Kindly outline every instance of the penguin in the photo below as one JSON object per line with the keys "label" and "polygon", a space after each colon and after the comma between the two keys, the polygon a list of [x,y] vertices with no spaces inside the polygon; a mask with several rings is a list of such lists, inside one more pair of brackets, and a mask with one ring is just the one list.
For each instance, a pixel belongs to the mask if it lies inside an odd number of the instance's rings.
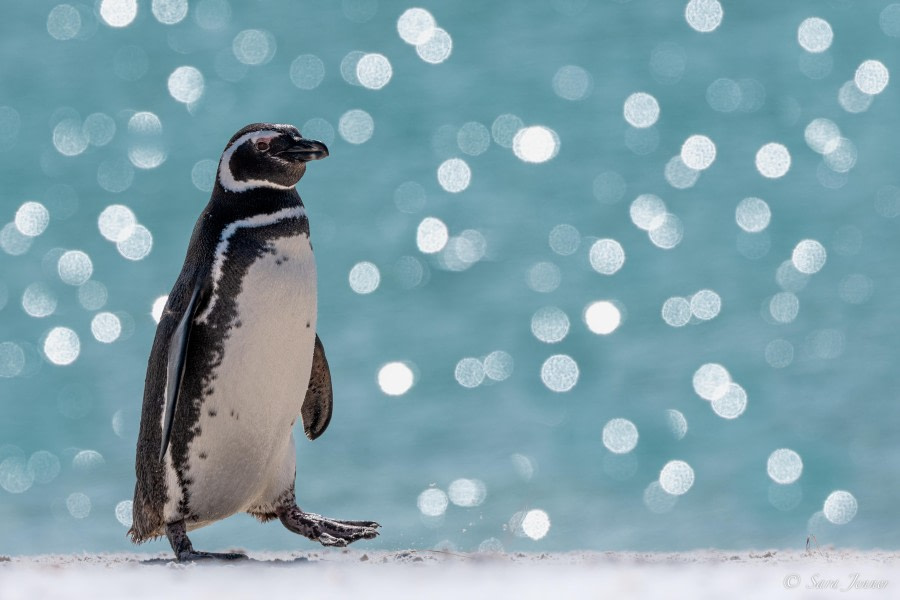
{"label": "penguin", "polygon": [[244,554],[195,551],[186,533],[238,513],[248,513],[263,522],[276,518],[289,530],[329,547],[377,537],[377,522],[336,520],[300,510],[295,499],[296,460],[293,427],[299,416],[306,436],[313,441],[327,429],[332,415],[332,383],[324,348],[317,334],[317,276],[306,211],[295,187],[304,174],[308,162],[329,156],[325,143],[303,138],[296,126],[256,122],[241,129],[228,142],[220,160],[212,196],[194,227],[183,267],[170,293],[157,328],[148,363],[136,457],[136,480],[130,537],[134,544],[166,536],[178,561],[246,558]]}

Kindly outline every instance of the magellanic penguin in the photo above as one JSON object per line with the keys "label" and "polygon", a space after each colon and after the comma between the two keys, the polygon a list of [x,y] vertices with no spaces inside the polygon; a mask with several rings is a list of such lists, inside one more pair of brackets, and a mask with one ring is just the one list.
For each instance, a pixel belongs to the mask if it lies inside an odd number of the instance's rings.
{"label": "magellanic penguin", "polygon": [[332,384],[323,346],[316,333],[317,307],[316,269],[304,206],[295,186],[306,171],[306,162],[329,156],[325,144],[303,138],[295,126],[259,123],[246,126],[231,138],[221,157],[211,198],[194,227],[183,267],[166,303],[149,357],[137,451],[131,539],[135,544],[166,535],[178,560],[209,558],[242,558],[242,554],[218,554],[194,551],[186,532],[244,511],[264,521],[278,517],[287,529],[327,546],[339,546],[377,536],[378,523],[366,521],[340,521],[301,511],[295,500],[295,449],[292,428],[299,415],[308,438],[315,439],[325,431],[332,414]]}

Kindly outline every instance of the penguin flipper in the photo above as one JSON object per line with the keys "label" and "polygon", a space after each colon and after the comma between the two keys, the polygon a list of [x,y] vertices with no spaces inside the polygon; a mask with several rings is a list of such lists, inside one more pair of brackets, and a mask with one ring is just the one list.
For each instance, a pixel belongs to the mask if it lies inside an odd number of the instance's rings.
{"label": "penguin flipper", "polygon": [[301,409],[301,415],[305,434],[310,440],[314,440],[324,432],[329,424],[332,416],[333,398],[332,385],[330,372],[324,349],[318,335],[316,335],[312,366],[308,388]]}
{"label": "penguin flipper", "polygon": [[206,283],[206,277],[198,277],[195,282],[189,303],[184,312],[169,341],[166,374],[164,413],[164,420],[159,458],[161,463],[169,443],[177,403],[183,378],[188,346],[192,324],[200,304],[199,300]]}

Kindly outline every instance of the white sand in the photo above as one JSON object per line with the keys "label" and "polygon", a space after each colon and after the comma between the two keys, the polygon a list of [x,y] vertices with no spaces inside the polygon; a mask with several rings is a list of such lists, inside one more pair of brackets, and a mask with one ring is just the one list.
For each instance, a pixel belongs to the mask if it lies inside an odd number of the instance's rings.
{"label": "white sand", "polygon": [[[101,554],[0,557],[0,600],[53,598],[102,599],[187,598],[196,600],[243,598],[377,598],[429,600],[497,599],[640,598],[840,598],[900,598],[900,552],[822,549],[811,553],[792,551],[698,551],[682,553],[611,553],[583,552],[540,554],[464,554],[429,551],[369,552],[360,550],[277,553],[251,553],[251,560],[234,563],[176,564],[167,554]],[[879,589],[858,589],[862,584]]]}

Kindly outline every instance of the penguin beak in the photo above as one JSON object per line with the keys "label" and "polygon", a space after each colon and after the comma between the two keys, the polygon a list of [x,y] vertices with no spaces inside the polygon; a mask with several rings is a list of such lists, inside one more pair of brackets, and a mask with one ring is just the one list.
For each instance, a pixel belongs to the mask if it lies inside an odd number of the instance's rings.
{"label": "penguin beak", "polygon": [[282,155],[286,155],[292,159],[304,162],[321,159],[329,156],[329,151],[325,144],[319,141],[307,139],[301,139],[278,154]]}

